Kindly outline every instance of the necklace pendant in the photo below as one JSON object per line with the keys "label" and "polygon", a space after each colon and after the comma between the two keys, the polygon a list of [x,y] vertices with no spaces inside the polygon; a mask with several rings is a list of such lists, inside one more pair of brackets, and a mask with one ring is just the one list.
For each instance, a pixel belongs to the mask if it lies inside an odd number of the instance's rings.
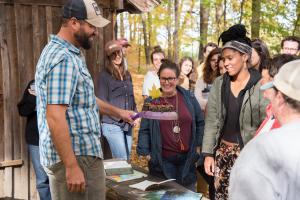
{"label": "necklace pendant", "polygon": [[173,127],[173,132],[177,134],[181,133],[180,132],[180,127],[177,125]]}

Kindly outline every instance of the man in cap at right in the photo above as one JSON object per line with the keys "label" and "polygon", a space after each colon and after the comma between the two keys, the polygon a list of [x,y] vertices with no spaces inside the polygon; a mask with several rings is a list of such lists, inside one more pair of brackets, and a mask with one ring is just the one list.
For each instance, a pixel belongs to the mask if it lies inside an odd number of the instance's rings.
{"label": "man in cap at right", "polygon": [[289,36],[285,38],[281,41],[281,52],[282,54],[286,54],[295,55],[295,56],[299,55],[300,51],[300,38],[296,36]]}
{"label": "man in cap at right", "polygon": [[234,166],[230,175],[229,197],[233,200],[256,200],[283,199],[294,200],[299,198],[300,184],[300,146],[299,144],[300,138],[300,61],[299,59],[283,65],[278,74],[274,77],[274,81],[266,84],[261,87],[265,90],[272,90],[274,96],[270,98],[274,115],[279,121],[282,127],[277,129],[271,130],[272,134],[262,134],[248,143],[241,153]]}

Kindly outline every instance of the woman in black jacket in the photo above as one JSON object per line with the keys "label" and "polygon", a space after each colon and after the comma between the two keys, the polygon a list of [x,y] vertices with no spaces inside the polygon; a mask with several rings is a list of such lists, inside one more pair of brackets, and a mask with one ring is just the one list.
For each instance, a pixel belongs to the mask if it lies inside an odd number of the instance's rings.
{"label": "woman in black jacket", "polygon": [[23,96],[21,100],[17,105],[19,113],[22,117],[27,117],[27,120],[25,132],[25,137],[32,163],[36,176],[36,187],[38,191],[41,200],[51,200],[51,197],[48,177],[43,168],[40,162],[39,147],[39,136],[37,122],[36,101],[35,84],[35,80],[30,81],[25,90]]}

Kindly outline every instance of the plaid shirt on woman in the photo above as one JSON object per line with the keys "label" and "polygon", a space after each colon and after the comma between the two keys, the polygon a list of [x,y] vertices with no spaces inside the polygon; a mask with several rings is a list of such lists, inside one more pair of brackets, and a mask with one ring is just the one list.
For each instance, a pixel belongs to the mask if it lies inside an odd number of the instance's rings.
{"label": "plaid shirt on woman", "polygon": [[46,118],[46,108],[47,104],[60,104],[67,105],[66,118],[68,125],[73,148],[75,155],[88,155],[102,158],[102,151],[100,141],[100,134],[99,111],[96,101],[93,82],[90,74],[87,68],[86,63],[79,49],[68,42],[56,36],[52,35],[51,40],[44,49],[38,62],[35,76],[36,82],[37,104],[38,123],[40,142],[39,140],[41,163],[45,166],[50,166],[60,161],[60,158],[51,139],[50,133]]}

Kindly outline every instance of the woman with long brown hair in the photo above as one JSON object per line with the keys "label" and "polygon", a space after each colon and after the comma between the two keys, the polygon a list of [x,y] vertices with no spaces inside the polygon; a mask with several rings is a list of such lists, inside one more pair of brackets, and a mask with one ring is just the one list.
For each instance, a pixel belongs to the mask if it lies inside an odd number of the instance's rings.
{"label": "woman with long brown hair", "polygon": [[190,57],[186,56],[182,58],[179,63],[180,71],[179,81],[179,85],[185,89],[190,91],[193,93],[194,93],[196,78],[196,71],[193,59]]}
{"label": "woman with long brown hair", "polygon": [[[136,105],[134,97],[133,87],[132,80],[130,73],[125,69],[124,61],[122,53],[122,47],[117,40],[113,40],[108,42],[105,46],[105,51],[108,59],[108,63],[100,74],[98,82],[98,87],[99,89],[98,94],[99,98],[119,108],[127,110],[136,110]],[[102,116],[102,128],[103,134],[106,138],[109,144],[112,154],[113,158],[118,158],[129,159],[130,155],[132,140],[132,128],[130,124],[111,117],[106,115]]]}
{"label": "woman with long brown hair", "polygon": [[221,53],[221,49],[219,48],[214,48],[209,54],[204,64],[203,72],[201,77],[199,77],[196,83],[195,90],[195,95],[200,105],[202,110],[205,110],[210,89],[213,82],[216,77],[220,75],[219,70],[217,64],[218,58],[220,57]]}

